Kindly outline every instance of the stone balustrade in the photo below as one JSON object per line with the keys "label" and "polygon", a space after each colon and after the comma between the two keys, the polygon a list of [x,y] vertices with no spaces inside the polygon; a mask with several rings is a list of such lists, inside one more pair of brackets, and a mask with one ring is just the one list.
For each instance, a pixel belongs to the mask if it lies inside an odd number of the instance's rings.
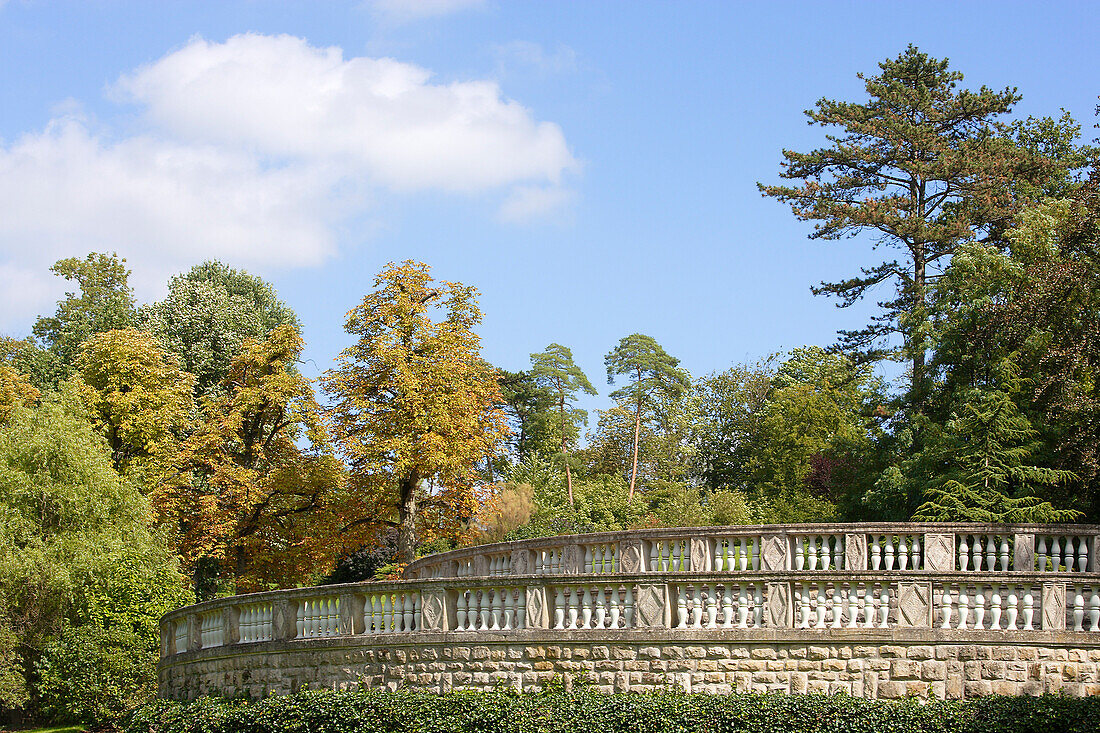
{"label": "stone balustrade", "polygon": [[[464,649],[505,649],[499,668],[511,670],[504,682],[538,687],[554,674],[602,673],[609,689],[636,689],[699,679],[703,689],[800,689],[805,656],[811,647],[862,660],[857,668],[807,670],[853,694],[884,695],[902,688],[885,684],[901,680],[907,692],[954,696],[965,694],[963,661],[938,667],[927,660],[915,687],[905,676],[914,668],[891,664],[874,670],[874,694],[868,691],[865,665],[880,665],[883,648],[988,649],[988,657],[1009,656],[1017,666],[1013,692],[1051,689],[1053,677],[1066,678],[1070,654],[1077,655],[1070,690],[1100,694],[1100,527],[1079,525],[836,524],[643,530],[558,537],[481,546],[421,558],[406,568],[406,580],[305,588],[218,599],[168,613],[162,620],[161,692],[171,697],[191,697],[202,692],[233,694],[346,684],[352,678],[433,689],[498,684],[502,677],[476,678],[460,660],[425,673],[425,665],[387,657],[387,650],[434,649],[442,656]],[[619,662],[552,663],[531,658],[550,644],[561,657],[613,643],[632,658]],[[700,660],[673,674],[680,664],[638,660],[644,648],[675,656],[688,648]],[[1012,655],[1041,647],[1054,656],[1053,667],[1031,667]],[[311,669],[276,665],[273,671],[257,662],[272,655],[316,661]],[[790,655],[760,669],[751,663],[758,652]],[[728,661],[724,679],[708,658],[712,653]],[[740,651],[754,655],[739,666],[728,662]],[[994,689],[990,686],[972,686],[971,695]]]}

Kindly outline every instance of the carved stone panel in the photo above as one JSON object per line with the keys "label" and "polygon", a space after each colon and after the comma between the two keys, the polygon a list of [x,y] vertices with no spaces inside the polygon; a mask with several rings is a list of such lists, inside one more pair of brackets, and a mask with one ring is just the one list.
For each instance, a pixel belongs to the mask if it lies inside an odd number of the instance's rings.
{"label": "carved stone panel", "polygon": [[338,634],[343,635],[352,635],[356,633],[356,618],[362,619],[363,614],[362,603],[355,594],[346,593],[340,595],[338,601]]}
{"label": "carved stone panel", "polygon": [[1088,564],[1087,568],[1089,572],[1100,572],[1100,534],[1092,537]]}
{"label": "carved stone panel", "polygon": [[568,545],[563,548],[562,563],[562,574],[581,574],[583,565],[583,548],[578,545]]}
{"label": "carved stone panel", "polygon": [[854,534],[845,534],[844,547],[844,570],[854,571],[867,570],[867,544],[866,535],[862,533]]}
{"label": "carved stone panel", "polygon": [[790,585],[786,583],[767,583],[767,596],[765,609],[766,623],[769,628],[791,628],[793,620],[793,609],[790,603]]}
{"label": "carved stone panel", "polygon": [[533,565],[531,555],[531,551],[526,549],[517,549],[512,551],[511,556],[511,575],[527,575],[533,573]]}
{"label": "carved stone panel", "polygon": [[635,621],[635,625],[639,627],[664,627],[668,625],[666,618],[667,614],[666,590],[664,585],[639,585],[637,593]]}
{"label": "carved stone panel", "polygon": [[278,600],[274,603],[273,610],[273,640],[289,640],[295,638],[296,634],[296,604],[286,600]]}
{"label": "carved stone panel", "polygon": [[775,535],[764,537],[761,555],[761,569],[767,571],[779,571],[787,569],[789,542],[786,536]]}
{"label": "carved stone panel", "polygon": [[444,590],[426,590],[422,592],[421,617],[421,629],[425,631],[444,631],[448,629],[445,598]]}
{"label": "carved stone panel", "polygon": [[1035,538],[1034,534],[1016,534],[1014,538],[1014,548],[1012,570],[1019,572],[1033,572],[1035,569]]}
{"label": "carved stone panel", "polygon": [[932,591],[930,583],[918,583],[903,582],[896,584],[898,604],[897,627],[922,628],[927,628],[931,627],[932,601]]}
{"label": "carved stone panel", "polygon": [[476,577],[485,577],[489,575],[489,558],[484,555],[479,555],[474,557],[473,562],[473,572]]}
{"label": "carved stone panel", "polygon": [[1041,617],[1043,630],[1064,630],[1066,626],[1066,587],[1064,583],[1044,583],[1042,590],[1042,600]]}
{"label": "carved stone panel", "polygon": [[201,621],[201,617],[196,614],[191,614],[187,616],[188,630],[188,651],[196,651],[202,648]]}
{"label": "carved stone panel", "polygon": [[224,609],[223,616],[223,630],[224,628],[223,643],[227,645],[237,644],[240,640],[239,631],[239,609],[231,606]]}
{"label": "carved stone panel", "polygon": [[527,628],[540,629],[549,628],[549,611],[547,602],[546,591],[545,587],[527,587],[526,594],[525,623]]}
{"label": "carved stone panel", "polygon": [[642,564],[642,548],[640,540],[626,540],[620,543],[621,551],[620,570],[624,573],[639,573],[643,571]]}
{"label": "carved stone panel", "polygon": [[925,570],[947,572],[955,571],[955,537],[953,533],[947,534],[930,534],[925,534],[924,555]]}
{"label": "carved stone panel", "polygon": [[704,538],[690,538],[690,560],[691,558],[690,570],[696,572],[703,572],[710,569],[710,552],[708,552],[708,541]]}

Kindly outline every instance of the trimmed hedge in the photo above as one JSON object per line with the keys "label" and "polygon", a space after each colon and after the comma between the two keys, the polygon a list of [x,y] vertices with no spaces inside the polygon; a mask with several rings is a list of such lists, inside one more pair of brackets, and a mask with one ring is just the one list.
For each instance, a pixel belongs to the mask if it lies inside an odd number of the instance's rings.
{"label": "trimmed hedge", "polygon": [[1078,698],[1049,695],[1038,697],[990,697],[974,700],[921,703],[913,699],[898,701],[868,700],[846,696],[762,694],[705,695],[673,692],[604,694],[585,689],[522,694],[506,690],[490,692],[456,692],[440,695],[418,692],[367,690],[342,692],[310,691],[252,702],[204,698],[191,703],[155,701],[129,714],[124,726],[127,733],[693,733],[1093,733],[1100,731],[1100,697]]}

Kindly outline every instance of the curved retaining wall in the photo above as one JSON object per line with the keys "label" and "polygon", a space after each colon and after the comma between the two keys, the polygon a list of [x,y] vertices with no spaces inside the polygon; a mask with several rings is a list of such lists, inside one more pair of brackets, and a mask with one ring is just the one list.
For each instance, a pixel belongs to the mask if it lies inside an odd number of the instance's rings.
{"label": "curved retaining wall", "polygon": [[691,691],[841,691],[865,697],[956,697],[1059,691],[1100,695],[1100,526],[872,524],[667,529],[559,537],[478,547],[422,558],[408,567],[406,581],[306,588],[213,600],[168,614],[162,620],[161,696],[186,700],[205,694],[265,696],[309,688],[343,688],[364,685],[439,691],[507,685],[526,690],[541,688],[556,676],[570,685],[581,675],[605,690],[645,690],[675,685]]}

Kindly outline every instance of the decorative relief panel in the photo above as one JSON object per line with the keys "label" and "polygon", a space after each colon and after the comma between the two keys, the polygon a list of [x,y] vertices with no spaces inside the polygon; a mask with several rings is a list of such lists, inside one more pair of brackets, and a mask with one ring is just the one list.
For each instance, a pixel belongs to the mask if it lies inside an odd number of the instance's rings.
{"label": "decorative relief panel", "polygon": [[792,614],[793,610],[790,603],[790,587],[788,583],[767,583],[767,595],[765,608],[766,612],[766,625],[771,628],[790,628],[792,624]]}
{"label": "decorative relief panel", "polygon": [[443,591],[433,591],[429,592],[422,592],[422,629],[426,631],[442,631],[446,630],[445,600]]}
{"label": "decorative relief panel", "polygon": [[362,604],[355,595],[348,593],[340,595],[338,603],[338,626],[337,633],[341,635],[351,635],[356,633],[356,617],[362,618]]}
{"label": "decorative relief panel", "polygon": [[1014,549],[1012,570],[1020,572],[1032,572],[1035,568],[1035,538],[1034,534],[1016,534],[1014,538]]}
{"label": "decorative relief panel", "polygon": [[621,543],[621,557],[620,564],[621,572],[633,574],[642,572],[642,549],[641,542],[637,540],[625,541]]}
{"label": "decorative relief panel", "polygon": [[666,608],[665,585],[639,585],[637,594],[635,622],[638,627],[666,627]]}
{"label": "decorative relief panel", "polygon": [[761,555],[761,562],[762,570],[771,571],[786,570],[789,542],[787,536],[777,535],[764,537]]}
{"label": "decorative relief panel", "polygon": [[691,538],[690,543],[690,560],[691,558],[690,571],[699,572],[709,570],[710,560],[710,554],[707,540],[702,538]]}
{"label": "decorative relief panel", "polygon": [[865,533],[857,534],[846,534],[844,544],[844,564],[843,568],[846,570],[863,570],[867,569],[867,541]]}
{"label": "decorative relief panel", "polygon": [[563,549],[562,566],[562,574],[579,574],[582,572],[583,560],[583,549],[577,545],[568,545]]}
{"label": "decorative relief panel", "polygon": [[525,621],[527,628],[537,628],[544,629],[549,627],[549,611],[546,596],[546,588],[539,586],[528,587],[526,594],[526,600]]}
{"label": "decorative relief panel", "polygon": [[903,583],[897,583],[898,593],[898,606],[897,625],[901,627],[922,628],[929,628],[931,624],[932,602],[932,592],[930,583]]}
{"label": "decorative relief panel", "polygon": [[925,569],[932,571],[951,572],[955,570],[955,552],[954,534],[925,534],[924,557]]}
{"label": "decorative relief panel", "polygon": [[473,572],[476,577],[484,577],[489,575],[489,558],[483,555],[478,555],[473,560]]}
{"label": "decorative relief panel", "polygon": [[1042,600],[1041,617],[1043,630],[1064,630],[1066,626],[1066,588],[1064,583],[1044,583],[1042,590]]}
{"label": "decorative relief panel", "polygon": [[511,574],[516,575],[527,575],[533,573],[531,558],[531,551],[526,549],[517,549],[512,551],[511,556]]}

